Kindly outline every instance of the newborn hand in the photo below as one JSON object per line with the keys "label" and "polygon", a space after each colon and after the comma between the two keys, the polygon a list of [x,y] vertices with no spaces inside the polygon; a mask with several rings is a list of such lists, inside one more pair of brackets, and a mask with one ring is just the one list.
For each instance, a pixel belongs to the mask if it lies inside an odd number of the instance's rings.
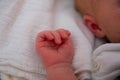
{"label": "newborn hand", "polygon": [[71,64],[74,53],[74,50],[73,45],[69,37],[70,37],[70,32],[66,30],[62,29],[59,29],[55,31],[44,31],[38,34],[36,41],[36,50],[39,56],[41,57],[46,68],[53,66],[68,66],[66,65],[70,66]]}

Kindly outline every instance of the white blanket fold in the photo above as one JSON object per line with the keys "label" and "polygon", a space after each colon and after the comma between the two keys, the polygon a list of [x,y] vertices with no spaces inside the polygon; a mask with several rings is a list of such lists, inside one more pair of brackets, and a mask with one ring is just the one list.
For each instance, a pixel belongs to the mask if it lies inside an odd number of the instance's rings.
{"label": "white blanket fold", "polygon": [[114,79],[118,80],[120,79],[116,79],[119,75],[120,77],[120,44],[118,43],[108,43],[110,44],[105,44],[99,47],[94,51],[93,56],[93,62],[95,62],[94,65],[95,63],[96,67],[94,67],[94,71],[92,75],[93,75],[93,80],[116,80]]}
{"label": "white blanket fold", "polygon": [[[86,28],[82,21],[80,16],[77,13],[74,8],[74,0],[1,0],[0,3],[0,72],[6,73],[18,77],[22,77],[29,80],[46,80],[46,73],[44,67],[41,62],[39,58],[37,56],[35,49],[35,39],[37,34],[42,31],[47,29],[50,30],[54,30],[60,28],[62,28],[70,30],[72,34],[71,37],[73,41],[75,49],[75,54],[73,62],[73,67],[76,74],[80,75],[79,77],[82,79],[90,78],[90,77],[92,70],[92,55],[94,44],[95,39],[91,32]],[[82,73],[82,72],[86,74],[82,74]]]}

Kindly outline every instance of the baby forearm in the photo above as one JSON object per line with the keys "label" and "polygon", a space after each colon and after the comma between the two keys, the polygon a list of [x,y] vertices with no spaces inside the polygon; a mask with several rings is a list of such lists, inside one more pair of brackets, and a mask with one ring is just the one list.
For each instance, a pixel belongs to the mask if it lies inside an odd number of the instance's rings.
{"label": "baby forearm", "polygon": [[48,80],[77,80],[76,76],[75,76],[73,71],[71,67],[65,66],[60,67],[62,66],[58,67],[51,67],[47,69],[47,76]]}

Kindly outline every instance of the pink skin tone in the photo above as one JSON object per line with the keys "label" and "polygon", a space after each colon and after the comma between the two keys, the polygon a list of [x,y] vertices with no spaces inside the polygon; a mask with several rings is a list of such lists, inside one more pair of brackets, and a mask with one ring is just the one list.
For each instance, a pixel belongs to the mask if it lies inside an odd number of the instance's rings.
{"label": "pink skin tone", "polygon": [[[120,43],[120,34],[119,36],[120,32],[120,2],[119,0],[89,0],[88,3],[91,1],[92,1],[93,4],[91,5],[95,5],[93,10],[92,12],[88,12],[85,14],[83,14],[83,19],[87,27],[94,33],[96,37],[101,38],[106,38],[112,43]],[[77,5],[81,5],[80,1],[82,0],[75,0],[77,1]],[[78,9],[81,9],[79,8],[81,7],[77,6]],[[85,6],[84,6],[85,8],[87,7]]]}
{"label": "pink skin tone", "polygon": [[47,75],[48,80],[77,80],[76,76],[75,76],[73,71],[71,67],[72,60],[74,55],[74,50],[72,42],[70,39],[70,32],[67,30],[61,29],[57,29],[59,30],[51,31],[44,31],[38,34],[36,41],[36,50],[40,58],[41,56],[43,63],[44,64],[46,69]]}

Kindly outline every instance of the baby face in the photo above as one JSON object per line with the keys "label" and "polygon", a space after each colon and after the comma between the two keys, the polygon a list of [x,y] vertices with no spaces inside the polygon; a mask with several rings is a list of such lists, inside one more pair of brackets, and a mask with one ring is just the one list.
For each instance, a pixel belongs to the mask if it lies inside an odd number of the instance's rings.
{"label": "baby face", "polygon": [[110,42],[119,43],[120,43],[120,0],[98,0],[97,4],[96,2],[97,7],[96,5],[96,9],[95,13],[96,11],[95,15],[97,22],[97,23],[101,29],[104,33],[107,38],[108,38]]}

